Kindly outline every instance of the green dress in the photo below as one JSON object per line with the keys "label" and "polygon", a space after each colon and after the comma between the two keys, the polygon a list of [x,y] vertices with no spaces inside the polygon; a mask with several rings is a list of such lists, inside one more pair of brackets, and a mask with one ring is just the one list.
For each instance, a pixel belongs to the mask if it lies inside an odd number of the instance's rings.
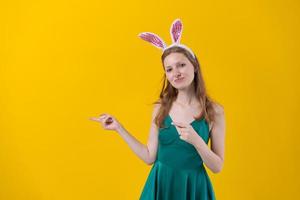
{"label": "green dress", "polygon": [[[169,114],[164,120],[165,127],[159,129],[158,138],[159,142],[156,160],[153,165],[146,181],[139,200],[215,200],[214,190],[208,175],[204,167],[203,162],[199,154],[193,145],[190,144],[179,138],[178,132],[175,126],[171,124],[172,120]],[[190,123],[195,130],[199,135],[207,144],[209,139],[209,128],[204,116],[199,120],[195,120]]]}

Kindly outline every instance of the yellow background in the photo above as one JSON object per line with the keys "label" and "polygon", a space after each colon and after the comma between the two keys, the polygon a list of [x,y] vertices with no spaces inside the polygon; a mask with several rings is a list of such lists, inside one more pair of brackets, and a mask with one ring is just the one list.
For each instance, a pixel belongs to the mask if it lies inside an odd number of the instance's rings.
{"label": "yellow background", "polygon": [[116,132],[102,130],[100,125],[87,119],[105,112],[114,115],[130,133],[145,144],[148,137],[152,108],[151,103],[157,98],[161,88],[162,69],[159,50],[137,37],[140,32],[148,31],[156,33],[170,45],[169,27],[174,19],[179,18],[183,21],[182,43],[192,48],[199,58],[209,94],[224,106],[226,118],[225,164],[221,173],[215,174],[208,170],[218,200],[299,199],[299,155],[300,151],[299,104],[300,67],[299,52],[300,3],[296,0],[236,1],[118,1],[36,1],[1,1],[0,47],[0,200],[28,200],[138,199],[151,167],[139,160]]}

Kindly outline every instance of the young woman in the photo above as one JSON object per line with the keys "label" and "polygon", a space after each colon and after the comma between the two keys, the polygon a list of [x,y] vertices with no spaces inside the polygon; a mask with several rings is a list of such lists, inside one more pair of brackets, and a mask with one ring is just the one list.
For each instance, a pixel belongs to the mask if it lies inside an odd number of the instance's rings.
{"label": "young woman", "polygon": [[[225,125],[224,110],[222,106],[211,99],[206,92],[205,86],[197,57],[188,49],[178,45],[165,48],[161,58],[164,70],[164,83],[160,94],[160,98],[154,104],[152,116],[152,120],[149,137],[147,145],[141,143],[127,131],[115,117],[106,113],[101,115],[99,118],[95,117],[90,119],[101,123],[104,129],[109,130],[115,130],[126,142],[136,155],[149,165],[153,164],[139,199],[144,200],[211,200],[215,199],[215,195],[211,182],[205,169],[204,164],[214,173],[218,173],[223,169],[224,157]],[[211,140],[211,149],[208,146],[209,137]]]}

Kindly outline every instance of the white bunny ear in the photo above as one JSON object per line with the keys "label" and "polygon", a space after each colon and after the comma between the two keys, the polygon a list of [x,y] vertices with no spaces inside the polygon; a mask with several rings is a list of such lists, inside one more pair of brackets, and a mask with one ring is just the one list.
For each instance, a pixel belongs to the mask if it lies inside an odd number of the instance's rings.
{"label": "white bunny ear", "polygon": [[149,32],[142,32],[144,33],[140,33],[138,36],[142,39],[148,42],[149,42],[156,47],[161,49],[163,50],[167,47],[165,43],[160,37],[153,33]]}
{"label": "white bunny ear", "polygon": [[180,41],[183,27],[182,23],[180,19],[176,19],[176,21],[175,19],[171,26],[170,32],[173,44],[174,43],[178,43],[179,45]]}

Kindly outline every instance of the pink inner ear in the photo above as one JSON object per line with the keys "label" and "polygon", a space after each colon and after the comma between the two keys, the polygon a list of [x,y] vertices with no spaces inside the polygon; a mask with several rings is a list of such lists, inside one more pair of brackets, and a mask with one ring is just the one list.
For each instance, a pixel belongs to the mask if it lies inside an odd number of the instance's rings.
{"label": "pink inner ear", "polygon": [[166,46],[162,39],[161,39],[156,35],[152,33],[146,32],[139,34],[139,37],[144,40],[149,42],[153,45],[159,48],[164,49]]}
{"label": "pink inner ear", "polygon": [[182,24],[180,20],[175,20],[175,22],[173,22],[171,29],[171,34],[173,42],[174,43],[179,43],[180,41],[182,30],[183,25]]}

